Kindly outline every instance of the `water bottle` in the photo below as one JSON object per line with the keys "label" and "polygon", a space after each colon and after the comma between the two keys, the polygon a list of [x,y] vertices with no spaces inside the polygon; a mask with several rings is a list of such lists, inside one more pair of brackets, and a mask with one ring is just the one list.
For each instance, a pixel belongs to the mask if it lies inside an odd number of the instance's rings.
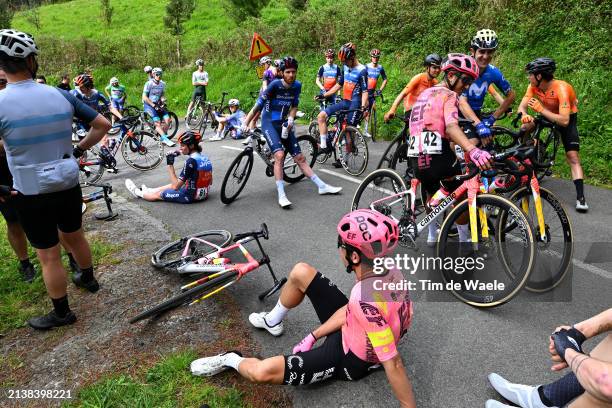
{"label": "water bottle", "polygon": [[281,138],[283,139],[287,139],[288,137],[288,129],[287,125],[283,124],[281,132]]}

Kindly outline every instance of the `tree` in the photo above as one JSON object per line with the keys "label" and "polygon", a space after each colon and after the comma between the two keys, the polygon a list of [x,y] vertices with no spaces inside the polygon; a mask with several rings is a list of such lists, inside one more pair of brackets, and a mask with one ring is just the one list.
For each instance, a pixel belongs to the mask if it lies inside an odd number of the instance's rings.
{"label": "tree", "polygon": [[240,24],[249,17],[258,18],[261,16],[261,9],[262,9],[269,4],[270,0],[230,0],[224,2],[223,5],[227,13],[234,19],[237,24]]}
{"label": "tree", "polygon": [[114,9],[111,5],[109,0],[100,0],[101,12],[101,16],[104,22],[106,23],[107,27],[111,25],[112,17],[112,16]]}
{"label": "tree", "polygon": [[166,7],[166,15],[164,18],[164,24],[171,34],[176,37],[177,50],[177,64],[181,65],[181,53],[180,38],[185,32],[183,24],[184,22],[189,20],[195,8],[195,0],[170,0]]}
{"label": "tree", "polygon": [[27,21],[29,22],[39,30],[41,29],[40,15],[38,7],[33,7],[24,12],[24,15]]}
{"label": "tree", "polygon": [[0,0],[0,28],[9,28],[13,26],[11,26],[13,17],[15,12],[12,6],[11,0]]}

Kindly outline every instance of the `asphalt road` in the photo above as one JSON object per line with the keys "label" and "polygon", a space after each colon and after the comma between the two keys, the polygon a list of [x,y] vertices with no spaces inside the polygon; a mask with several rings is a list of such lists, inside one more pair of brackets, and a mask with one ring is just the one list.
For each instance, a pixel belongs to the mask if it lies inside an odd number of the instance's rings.
{"label": "asphalt road", "polygon": [[[549,178],[544,184],[562,200],[570,215],[575,241],[573,274],[566,286],[571,292],[571,302],[561,296],[524,293],[501,307],[485,310],[477,309],[456,301],[435,302],[417,297],[413,323],[399,348],[411,379],[419,407],[483,407],[486,399],[498,397],[485,378],[489,372],[498,372],[513,382],[540,384],[556,379],[559,375],[551,372],[546,340],[556,326],[578,322],[612,306],[612,205],[612,191],[586,185],[586,196],[591,209],[587,215],[575,213],[575,189],[570,181]],[[150,172],[138,172],[126,166],[122,158],[118,158],[120,174],[104,176],[102,180],[111,182],[119,194],[135,202],[166,225],[174,234],[183,235],[201,230],[222,228],[235,232],[256,229],[263,221],[269,225],[270,239],[263,243],[277,275],[286,275],[297,261],[308,262],[328,276],[348,295],[355,279],[345,272],[337,253],[335,227],[340,217],[348,211],[357,185],[342,169],[335,169],[329,164],[314,168],[320,177],[331,184],[344,187],[339,196],[319,196],[314,185],[308,179],[286,187],[287,195],[294,204],[291,210],[281,210],[277,204],[274,180],[265,176],[263,162],[256,157],[252,175],[238,200],[228,206],[221,204],[219,190],[225,171],[242,146],[238,141],[227,140],[219,142],[203,142],[204,152],[211,158],[214,168],[214,184],[207,202],[190,205],[145,202],[131,198],[122,181],[127,177],[151,187],[167,183],[167,170],[165,164]],[[383,371],[379,371],[356,383],[332,382],[289,390],[297,407],[385,407],[397,405]],[[285,319],[285,334],[276,339],[260,330],[253,337],[260,342],[263,356],[289,353],[292,347],[317,325],[317,319],[309,302],[305,302]],[[252,273],[224,294],[236,297],[243,306],[244,319],[250,312],[268,310],[276,303],[276,295],[262,303],[256,295],[271,286],[271,280],[264,268]],[[364,176],[374,169],[387,142],[370,143],[370,165]],[[182,167],[183,159],[177,159],[177,169]],[[594,347],[595,341],[587,342],[587,349]],[[206,319],[206,308],[202,306],[202,316]]]}

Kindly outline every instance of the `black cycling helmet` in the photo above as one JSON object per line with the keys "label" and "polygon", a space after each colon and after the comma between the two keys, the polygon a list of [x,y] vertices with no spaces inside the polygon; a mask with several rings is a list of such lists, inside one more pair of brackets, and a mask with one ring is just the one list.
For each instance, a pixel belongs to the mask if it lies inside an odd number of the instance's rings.
{"label": "black cycling helmet", "polygon": [[94,87],[94,83],[93,79],[90,75],[86,74],[81,74],[76,77],[75,77],[73,82],[75,86],[84,86],[87,88],[92,88]]}
{"label": "black cycling helmet", "polygon": [[556,68],[556,64],[554,60],[550,58],[544,57],[540,57],[528,63],[525,67],[526,72],[532,74],[551,74],[551,75],[555,72]]}
{"label": "black cycling helmet", "polygon": [[426,56],[424,60],[424,66],[433,66],[440,67],[442,63],[442,59],[438,54],[434,53]]}
{"label": "black cycling helmet", "polygon": [[294,57],[290,56],[286,56],[280,61],[279,68],[281,71],[285,71],[286,69],[290,69],[292,68],[297,70],[298,68],[298,62]]}
{"label": "black cycling helmet", "polygon": [[202,139],[202,137],[200,133],[196,131],[192,130],[186,130],[178,137],[178,141],[180,144],[189,145],[195,145],[199,144]]}
{"label": "black cycling helmet", "polygon": [[354,44],[350,42],[345,44],[339,49],[338,56],[339,60],[343,62],[350,59],[354,58],[356,54],[356,48]]}

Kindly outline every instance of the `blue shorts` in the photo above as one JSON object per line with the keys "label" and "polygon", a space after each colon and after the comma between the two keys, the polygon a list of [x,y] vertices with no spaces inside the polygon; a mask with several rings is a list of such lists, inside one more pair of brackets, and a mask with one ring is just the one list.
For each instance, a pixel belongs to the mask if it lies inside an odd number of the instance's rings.
{"label": "blue shorts", "polygon": [[187,194],[187,190],[183,189],[177,190],[172,189],[168,189],[161,192],[161,197],[163,201],[179,203],[185,203],[185,204],[194,202],[194,201],[190,194]]}
{"label": "blue shorts", "polygon": [[111,106],[121,112],[124,108],[124,100],[120,99],[111,99]]}
{"label": "blue shorts", "polygon": [[[361,101],[353,101],[341,100],[341,101],[333,105],[326,107],[325,111],[328,117],[332,116],[332,115],[341,110],[357,109],[361,108]],[[360,112],[356,111],[351,112],[346,116],[347,122],[350,125],[356,126],[359,122],[362,116]]]}
{"label": "blue shorts", "polygon": [[167,111],[167,110],[164,109],[159,111],[147,104],[144,104],[144,111],[152,118],[154,122],[161,122],[160,115],[164,120],[169,119],[169,115]]}
{"label": "blue shorts", "polygon": [[295,135],[295,125],[286,139],[282,139],[281,136],[282,126],[283,122],[277,121],[268,121],[262,119],[261,125],[264,136],[272,153],[285,149],[285,151],[293,156],[300,154],[301,150]]}

